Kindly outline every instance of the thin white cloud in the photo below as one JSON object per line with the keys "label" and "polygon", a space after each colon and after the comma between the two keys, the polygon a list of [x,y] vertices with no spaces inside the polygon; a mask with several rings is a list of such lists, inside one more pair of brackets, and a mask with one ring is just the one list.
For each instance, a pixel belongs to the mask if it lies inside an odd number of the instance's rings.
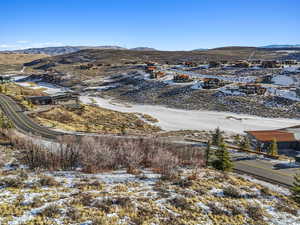
{"label": "thin white cloud", "polygon": [[20,40],[15,43],[21,44],[25,44],[30,43],[30,41],[24,40]]}
{"label": "thin white cloud", "polygon": [[60,46],[65,45],[63,43],[59,42],[46,42],[44,43],[39,43],[33,44],[33,46],[40,47],[48,47],[55,46],[53,47],[57,46]]}
{"label": "thin white cloud", "polygon": [[28,41],[23,40],[15,42],[18,44],[0,44],[0,49],[3,50],[18,50],[31,48],[35,48],[52,47],[63,46],[66,44],[59,42],[52,42],[36,43],[32,43]]}
{"label": "thin white cloud", "polygon": [[0,48],[5,50],[17,48],[19,46],[15,45],[5,44],[0,44]]}

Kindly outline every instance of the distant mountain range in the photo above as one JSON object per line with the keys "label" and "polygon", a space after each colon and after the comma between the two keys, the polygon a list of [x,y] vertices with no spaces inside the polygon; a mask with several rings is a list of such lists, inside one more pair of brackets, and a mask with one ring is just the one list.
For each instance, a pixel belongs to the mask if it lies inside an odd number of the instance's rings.
{"label": "distant mountain range", "polygon": [[[5,51],[0,51],[0,53],[13,53],[34,54],[44,54],[52,56],[59,55],[60,55],[77,52],[81,50],[88,49],[108,49],[123,50],[144,51],[158,51],[158,50],[154,48],[144,47],[140,47],[132,48],[130,49],[118,46],[61,46],[59,47],[53,47],[35,48],[31,48],[19,50]],[[258,47],[258,48],[273,49],[300,49],[300,44],[296,44],[294,45],[270,45]],[[228,50],[240,48],[244,49],[245,48],[256,48],[256,47],[234,46],[227,46],[229,47],[225,47],[215,48],[215,50]],[[201,51],[210,50],[208,49],[202,48],[198,48],[191,51]]]}
{"label": "distant mountain range", "polygon": [[34,48],[24,49],[20,50],[4,51],[2,52],[13,53],[32,54],[44,54],[53,56],[55,55],[59,55],[71,53],[86,49],[118,49],[116,50],[127,49],[117,46],[61,46],[59,47],[54,47]]}
{"label": "distant mountain range", "polygon": [[61,55],[75,52],[86,49],[106,49],[125,50],[145,51],[157,51],[157,50],[153,48],[143,47],[138,47],[130,49],[125,48],[118,46],[61,46],[59,47],[52,47],[36,48],[32,48],[19,50],[5,51],[1,51],[4,53],[13,53],[32,54],[44,54],[53,56],[57,55]]}
{"label": "distant mountain range", "polygon": [[198,48],[191,51],[202,51],[207,50],[209,49],[203,48]]}
{"label": "distant mountain range", "polygon": [[146,47],[135,47],[137,48],[132,48],[129,50],[140,51],[159,51],[157,49]]}
{"label": "distant mountain range", "polygon": [[297,44],[293,45],[273,45],[261,46],[261,48],[300,48],[300,44]]}

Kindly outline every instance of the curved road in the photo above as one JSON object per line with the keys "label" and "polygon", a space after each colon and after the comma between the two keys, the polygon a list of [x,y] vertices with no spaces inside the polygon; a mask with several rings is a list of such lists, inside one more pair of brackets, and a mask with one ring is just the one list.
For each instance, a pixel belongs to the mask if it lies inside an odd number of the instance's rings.
{"label": "curved road", "polygon": [[[6,115],[14,124],[16,128],[24,133],[29,133],[49,139],[55,139],[59,136],[64,135],[64,133],[51,130],[45,127],[39,125],[30,119],[27,115],[23,113],[22,109],[18,106],[16,102],[6,95],[0,94],[0,107]],[[295,171],[286,170],[278,171],[274,170],[271,164],[258,160],[234,161],[234,165],[237,172],[241,172],[246,174],[255,176],[259,179],[264,180],[268,182],[275,183],[288,187],[293,183],[293,175]],[[177,142],[175,141],[171,141],[172,143]],[[182,144],[187,144],[183,142]]]}
{"label": "curved road", "polygon": [[0,94],[0,106],[3,111],[6,115],[13,123],[17,129],[24,132],[25,133],[29,133],[46,138],[51,139],[56,139],[58,136],[63,135],[63,134],[64,133],[51,130],[45,127],[43,127],[32,121],[28,116],[23,113],[22,109],[18,106],[16,102],[6,95]]}

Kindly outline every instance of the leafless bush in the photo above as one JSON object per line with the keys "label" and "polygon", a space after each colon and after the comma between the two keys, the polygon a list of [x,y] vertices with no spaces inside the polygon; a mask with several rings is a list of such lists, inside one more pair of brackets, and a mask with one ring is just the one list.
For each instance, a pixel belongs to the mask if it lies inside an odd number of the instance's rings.
{"label": "leafless bush", "polygon": [[23,186],[23,183],[21,178],[17,176],[18,177],[5,177],[0,180],[0,186],[10,187],[19,188]]}
{"label": "leafless bush", "polygon": [[230,212],[231,210],[231,214],[234,216],[244,214],[244,210],[242,206],[241,205],[237,205],[233,203],[229,202],[225,204],[225,206]]}
{"label": "leafless bush", "polygon": [[249,205],[247,208],[247,212],[248,216],[254,220],[254,221],[263,220],[264,214],[264,212],[262,208],[258,205]]}
{"label": "leafless bush", "polygon": [[171,198],[170,203],[173,205],[177,208],[180,208],[186,210],[191,208],[191,203],[188,202],[186,198],[182,197],[176,197],[172,199]]}
{"label": "leafless bush", "polygon": [[239,189],[235,187],[230,185],[230,186],[225,187],[223,190],[224,195],[227,196],[234,198],[240,198],[242,196],[241,193]]}
{"label": "leafless bush", "polygon": [[58,208],[61,208],[57,205],[55,204],[51,204],[41,210],[38,214],[42,216],[49,217],[51,218],[59,216],[61,213],[60,209]]}
{"label": "leafless bush", "polygon": [[155,167],[160,169],[163,175],[170,175],[179,164],[179,160],[177,156],[168,151],[159,150],[157,156],[156,154],[152,160],[152,165]]}
{"label": "leafless bush", "polygon": [[209,202],[207,205],[210,209],[212,212],[212,214],[217,215],[228,215],[229,213],[229,211],[225,208],[221,206],[215,202]]}
{"label": "leafless bush", "polygon": [[202,155],[201,151],[197,150],[160,142],[153,139],[144,139],[105,137],[86,137],[64,136],[58,138],[58,142],[47,146],[33,142],[31,139],[27,139],[16,136],[12,136],[11,141],[14,147],[20,149],[23,153],[20,161],[26,164],[32,169],[40,168],[52,170],[70,170],[81,167],[83,171],[91,173],[112,169],[125,168],[129,171],[138,171],[137,169],[143,167],[150,167],[158,169],[161,173],[167,176],[174,176],[174,169],[179,166],[188,166],[198,167],[202,165]]}
{"label": "leafless bush", "polygon": [[291,214],[295,216],[299,216],[300,214],[297,209],[296,209],[293,207],[292,207],[286,203],[282,204],[276,204],[275,208],[279,211],[281,212],[285,212]]}
{"label": "leafless bush", "polygon": [[81,218],[81,216],[79,210],[74,207],[72,207],[68,209],[66,213],[66,215],[72,219],[73,220],[77,220]]}
{"label": "leafless bush", "polygon": [[39,182],[41,186],[57,186],[59,185],[59,181],[58,183],[54,178],[50,176],[43,175],[39,177],[39,181],[37,182]]}

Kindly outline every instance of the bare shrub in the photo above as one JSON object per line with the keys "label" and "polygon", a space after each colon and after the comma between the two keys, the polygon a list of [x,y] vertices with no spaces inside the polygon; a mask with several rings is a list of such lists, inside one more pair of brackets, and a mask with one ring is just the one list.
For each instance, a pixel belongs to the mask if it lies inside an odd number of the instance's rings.
{"label": "bare shrub", "polygon": [[265,196],[271,196],[272,194],[271,190],[267,187],[262,187],[260,190],[261,194]]}
{"label": "bare shrub", "polygon": [[53,218],[54,217],[58,217],[61,213],[61,212],[58,205],[54,204],[51,204],[41,210],[38,214],[42,216]]}
{"label": "bare shrub", "polygon": [[285,203],[283,204],[276,204],[276,206],[275,206],[277,210],[281,212],[285,212],[291,214],[295,216],[299,216],[300,213],[297,212],[300,210],[296,209],[290,205],[289,205]]}
{"label": "bare shrub", "polygon": [[105,198],[103,199],[96,199],[92,204],[92,206],[97,208],[107,213],[109,213],[111,207],[113,203],[112,199],[110,198]]}
{"label": "bare shrub", "polygon": [[235,187],[230,185],[230,186],[225,187],[223,190],[224,195],[227,196],[234,198],[240,198],[241,196],[240,190],[239,189]]}
{"label": "bare shrub", "polygon": [[99,216],[95,217],[92,221],[92,225],[108,225],[112,224],[112,223],[109,218],[101,216]]}
{"label": "bare shrub", "polygon": [[212,214],[217,215],[228,215],[229,213],[227,209],[223,207],[222,207],[215,202],[211,202],[207,204],[207,205],[210,209],[212,212]]}
{"label": "bare shrub", "polygon": [[161,173],[166,176],[172,176],[174,172],[174,169],[179,165],[179,161],[178,157],[172,154],[171,152],[167,151],[159,150],[157,153],[157,155],[153,157],[152,162],[152,166],[160,169]]}
{"label": "bare shrub", "polygon": [[85,137],[81,140],[80,147],[80,163],[84,171],[87,172],[92,173],[100,170],[103,169],[113,168],[115,165],[116,154],[107,144],[107,143],[98,140],[97,142],[94,138],[89,137]]}
{"label": "bare shrub", "polygon": [[120,152],[120,156],[122,157],[124,166],[131,169],[132,168],[136,168],[140,165],[144,158],[144,152],[142,152],[138,145],[135,143],[131,141],[126,141],[121,147],[119,150]]}
{"label": "bare shrub", "polygon": [[80,203],[85,206],[91,206],[92,202],[93,204],[94,198],[91,194],[87,193],[82,193],[81,195],[80,193],[79,199]]}
{"label": "bare shrub", "polygon": [[186,198],[182,197],[177,197],[172,199],[171,198],[170,203],[173,205],[177,208],[184,209],[182,210],[187,210],[191,208],[191,203],[188,202]]}
{"label": "bare shrub", "polygon": [[11,187],[15,188],[19,188],[23,186],[23,183],[21,178],[19,177],[5,177],[0,180],[0,186]]}
{"label": "bare shrub", "polygon": [[73,220],[77,220],[81,218],[81,214],[80,214],[79,210],[73,207],[72,207],[68,209],[66,213],[67,216]]}
{"label": "bare shrub", "polygon": [[248,216],[254,220],[255,221],[259,220],[263,220],[264,212],[262,208],[258,205],[249,205],[247,208],[247,212]]}
{"label": "bare shrub", "polygon": [[102,137],[86,137],[64,136],[58,138],[58,142],[48,146],[34,143],[31,139],[21,138],[17,136],[13,136],[11,140],[14,146],[22,152],[20,160],[32,169],[41,168],[51,170],[73,170],[80,167],[84,172],[93,173],[112,169],[127,168],[129,173],[138,174],[139,168],[146,167],[150,167],[155,168],[165,176],[170,177],[176,176],[175,167],[190,165],[188,166],[198,167],[202,165],[202,154],[199,150],[186,148],[172,144],[168,144],[151,139],[145,139]]}
{"label": "bare shrub", "polygon": [[59,185],[59,181],[58,183],[54,178],[50,176],[42,175],[41,177],[40,175],[38,182],[39,182],[41,186],[57,186]]}
{"label": "bare shrub", "polygon": [[241,205],[237,205],[233,203],[228,203],[224,205],[226,206],[225,207],[229,210],[230,210],[232,215],[234,216],[244,214],[244,210],[242,206]]}
{"label": "bare shrub", "polygon": [[113,202],[115,204],[120,206],[124,208],[130,208],[134,207],[134,205],[130,198],[128,197],[118,197],[114,199]]}

